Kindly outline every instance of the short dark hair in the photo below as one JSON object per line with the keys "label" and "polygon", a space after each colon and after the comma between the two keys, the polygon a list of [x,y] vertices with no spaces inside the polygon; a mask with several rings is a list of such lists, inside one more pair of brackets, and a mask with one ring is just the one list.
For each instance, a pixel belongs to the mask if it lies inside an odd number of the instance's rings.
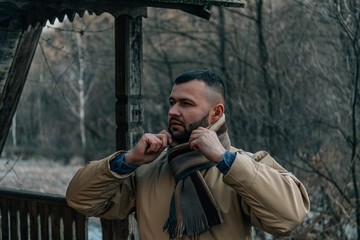
{"label": "short dark hair", "polygon": [[178,76],[175,80],[175,84],[179,84],[188,82],[194,80],[198,80],[203,82],[210,88],[221,94],[221,95],[225,101],[225,85],[222,79],[216,74],[208,70],[199,70],[195,69],[197,70],[192,70],[185,72]]}

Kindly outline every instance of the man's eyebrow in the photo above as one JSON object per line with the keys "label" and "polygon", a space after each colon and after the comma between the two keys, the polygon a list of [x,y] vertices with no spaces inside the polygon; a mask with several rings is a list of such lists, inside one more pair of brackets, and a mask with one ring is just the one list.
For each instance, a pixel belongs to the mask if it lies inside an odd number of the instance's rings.
{"label": "man's eyebrow", "polygon": [[195,101],[193,99],[187,98],[183,98],[175,99],[174,97],[170,96],[169,98],[169,102],[170,100],[183,101],[189,101],[194,103]]}

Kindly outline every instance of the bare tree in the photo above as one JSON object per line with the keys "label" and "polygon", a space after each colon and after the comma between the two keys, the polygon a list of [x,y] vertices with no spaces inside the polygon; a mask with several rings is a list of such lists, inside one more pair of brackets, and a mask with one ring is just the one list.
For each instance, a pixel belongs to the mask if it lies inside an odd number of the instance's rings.
{"label": "bare tree", "polygon": [[[168,107],[168,95],[175,77],[185,70],[196,68],[207,68],[220,74],[225,80],[227,87],[226,113],[233,144],[249,151],[268,150],[285,166],[303,180],[311,196],[312,208],[308,218],[291,236],[295,239],[348,239],[359,238],[359,120],[359,4],[355,1],[268,1],[247,1],[245,9],[214,9],[210,22],[179,11],[148,9],[148,18],[144,20],[144,66],[145,130],[155,132],[166,128],[166,114]],[[111,37],[113,26],[111,18],[105,16],[88,25],[82,21],[49,27],[48,31],[44,31],[38,51],[41,61],[36,61],[24,94],[27,101],[20,102],[17,120],[17,146],[45,144],[61,155],[68,153],[75,154],[86,144],[85,150],[92,158],[110,152],[114,149],[114,125],[113,58]],[[35,108],[36,99],[42,100]],[[52,109],[51,114],[46,113],[47,109]],[[41,141],[39,135],[46,136]]]}

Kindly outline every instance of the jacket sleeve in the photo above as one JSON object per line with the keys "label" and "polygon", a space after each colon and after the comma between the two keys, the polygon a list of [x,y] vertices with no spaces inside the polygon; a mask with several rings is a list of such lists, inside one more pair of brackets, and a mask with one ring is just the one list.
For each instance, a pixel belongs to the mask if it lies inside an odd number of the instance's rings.
{"label": "jacket sleeve", "polygon": [[288,235],[297,225],[301,223],[309,211],[310,207],[309,197],[305,188],[301,182],[296,177],[281,166],[264,150],[253,155],[241,151],[236,153],[236,158],[229,171],[224,177],[224,182],[233,188],[241,197],[241,206],[245,214],[250,218],[252,225],[264,231],[277,235]]}
{"label": "jacket sleeve", "polygon": [[79,169],[69,184],[66,194],[66,198],[68,205],[86,216],[94,216],[109,219],[122,219],[126,218],[133,208],[135,204],[134,187],[134,173],[123,175],[119,175],[111,171],[110,170],[109,163],[115,156],[122,152],[117,152],[104,159],[90,162],[86,167]]}

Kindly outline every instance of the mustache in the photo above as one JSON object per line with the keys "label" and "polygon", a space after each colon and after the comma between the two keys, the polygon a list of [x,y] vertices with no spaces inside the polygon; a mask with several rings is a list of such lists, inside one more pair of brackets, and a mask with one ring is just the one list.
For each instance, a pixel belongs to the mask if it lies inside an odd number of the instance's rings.
{"label": "mustache", "polygon": [[183,123],[179,118],[175,117],[171,118],[169,121],[169,125],[174,124],[178,124],[183,125]]}

